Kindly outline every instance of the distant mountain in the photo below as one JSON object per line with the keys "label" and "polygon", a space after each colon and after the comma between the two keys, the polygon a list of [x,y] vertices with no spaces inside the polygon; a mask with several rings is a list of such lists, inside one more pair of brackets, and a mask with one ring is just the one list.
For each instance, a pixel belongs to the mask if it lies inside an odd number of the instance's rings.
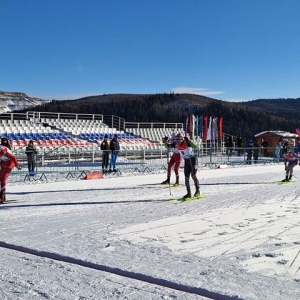
{"label": "distant mountain", "polygon": [[13,92],[6,92],[0,91],[0,114],[17,110],[21,110],[33,108],[33,107],[44,104],[49,102],[48,100],[44,100],[27,96],[25,93]]}

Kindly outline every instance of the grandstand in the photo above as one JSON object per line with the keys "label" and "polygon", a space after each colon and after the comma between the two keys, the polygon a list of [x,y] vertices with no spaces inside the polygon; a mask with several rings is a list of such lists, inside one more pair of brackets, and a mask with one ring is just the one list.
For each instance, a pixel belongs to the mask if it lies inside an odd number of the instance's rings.
{"label": "grandstand", "polygon": [[13,150],[17,151],[25,148],[29,140],[34,140],[35,144],[38,149],[49,150],[59,149],[64,152],[69,149],[80,148],[87,150],[92,150],[99,147],[99,143],[103,140],[105,133],[110,140],[116,133],[119,139],[121,150],[130,150],[149,149],[156,150],[162,148],[162,137],[171,135],[174,131],[177,133],[183,133],[183,123],[134,123],[130,122],[126,123],[125,120],[116,116],[109,116],[90,114],[78,114],[39,112],[30,111],[26,113],[8,113],[0,115],[0,129],[1,137],[5,137],[9,139],[12,145]]}

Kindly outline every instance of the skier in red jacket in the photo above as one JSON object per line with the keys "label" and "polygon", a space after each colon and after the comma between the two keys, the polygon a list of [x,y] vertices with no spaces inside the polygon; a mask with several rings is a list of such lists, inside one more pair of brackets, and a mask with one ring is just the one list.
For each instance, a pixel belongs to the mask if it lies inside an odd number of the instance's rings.
{"label": "skier in red jacket", "polygon": [[179,152],[176,148],[177,142],[181,135],[182,134],[176,134],[178,135],[173,134],[170,140],[168,140],[168,137],[164,137],[163,140],[164,143],[167,148],[173,148],[173,153],[171,158],[168,164],[167,175],[167,179],[161,183],[164,184],[170,184],[171,172],[171,171],[174,166],[174,170],[176,177],[176,181],[174,185],[175,186],[179,186],[179,171],[182,160],[182,157]]}
{"label": "skier in red jacket", "polygon": [[6,198],[6,182],[10,174],[14,167],[15,167],[19,168],[19,164],[16,158],[6,146],[0,145],[0,159],[1,163],[0,178],[0,183],[1,187],[0,194],[0,203],[4,202]]}

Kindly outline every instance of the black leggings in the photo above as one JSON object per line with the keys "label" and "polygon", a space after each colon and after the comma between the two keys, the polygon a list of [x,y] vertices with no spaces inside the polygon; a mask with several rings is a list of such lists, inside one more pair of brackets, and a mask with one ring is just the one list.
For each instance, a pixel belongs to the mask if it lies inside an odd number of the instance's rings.
{"label": "black leggings", "polygon": [[197,171],[197,159],[194,157],[190,157],[192,158],[186,159],[183,161],[185,162],[184,166],[185,184],[188,192],[190,192],[190,185],[189,180],[190,176],[191,176],[195,184],[196,189],[199,189],[199,182],[196,175]]}

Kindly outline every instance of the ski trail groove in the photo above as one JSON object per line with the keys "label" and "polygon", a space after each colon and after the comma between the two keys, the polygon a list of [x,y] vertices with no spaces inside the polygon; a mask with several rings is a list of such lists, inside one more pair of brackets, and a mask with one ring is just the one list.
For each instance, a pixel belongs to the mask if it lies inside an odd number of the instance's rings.
{"label": "ski trail groove", "polygon": [[7,242],[0,241],[0,247],[3,248],[16,251],[40,257],[42,257],[62,262],[69,263],[92,269],[97,270],[140,281],[175,290],[192,294],[194,294],[212,299],[227,300],[245,300],[237,296],[224,295],[201,288],[178,283],[144,274],[132,272],[113,267],[97,264],[90,262],[85,261],[71,257],[49,252],[44,251],[40,251],[33,249],[21,246],[5,243]]}

